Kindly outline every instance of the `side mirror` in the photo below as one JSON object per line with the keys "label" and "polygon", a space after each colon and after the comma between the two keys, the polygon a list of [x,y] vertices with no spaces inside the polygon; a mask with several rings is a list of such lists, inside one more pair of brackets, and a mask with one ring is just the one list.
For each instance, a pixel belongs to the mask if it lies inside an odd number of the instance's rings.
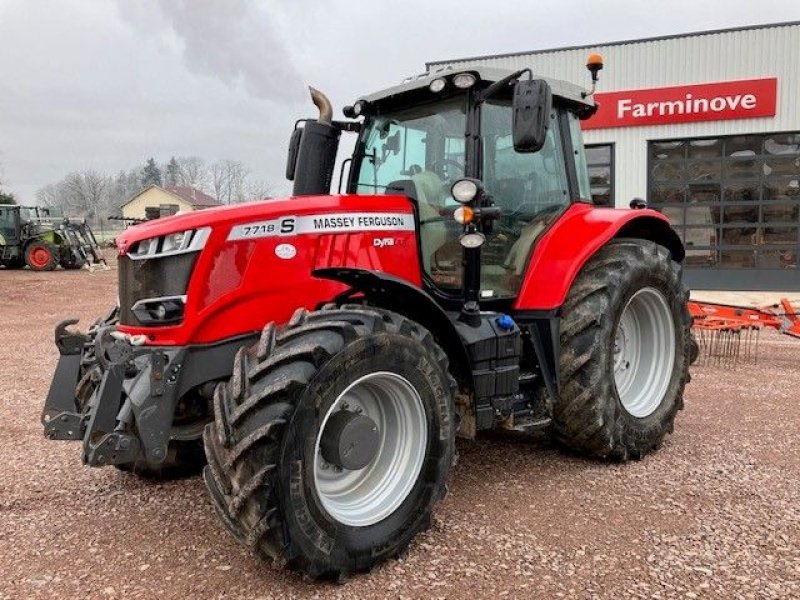
{"label": "side mirror", "polygon": [[286,176],[287,180],[292,181],[294,180],[297,161],[302,136],[304,129],[299,127],[294,129],[291,135],[288,150],[286,169]]}
{"label": "side mirror", "polygon": [[539,151],[545,144],[552,105],[552,94],[549,84],[543,80],[520,80],[515,84],[512,106],[512,122],[513,144],[515,151],[522,153],[531,153]]}

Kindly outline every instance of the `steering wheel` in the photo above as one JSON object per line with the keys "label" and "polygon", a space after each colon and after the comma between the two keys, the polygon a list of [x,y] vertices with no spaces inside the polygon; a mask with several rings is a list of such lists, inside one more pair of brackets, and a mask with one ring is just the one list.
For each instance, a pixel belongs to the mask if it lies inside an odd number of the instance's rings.
{"label": "steering wheel", "polygon": [[460,170],[462,177],[465,173],[465,168],[462,164],[457,161],[452,159],[443,158],[435,160],[431,163],[431,170],[436,171],[436,167],[450,165]]}

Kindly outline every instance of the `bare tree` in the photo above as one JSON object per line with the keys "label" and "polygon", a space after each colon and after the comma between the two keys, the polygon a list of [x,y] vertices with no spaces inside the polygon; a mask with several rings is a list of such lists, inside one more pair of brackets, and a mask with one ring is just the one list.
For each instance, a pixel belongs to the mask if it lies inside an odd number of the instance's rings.
{"label": "bare tree", "polygon": [[214,193],[217,200],[224,204],[230,204],[242,202],[246,200],[245,184],[249,171],[245,165],[241,162],[228,159],[224,159],[216,162],[211,165],[210,171]]}
{"label": "bare tree", "polygon": [[210,181],[209,172],[203,159],[196,156],[188,156],[186,157],[176,157],[179,169],[178,175],[179,185],[191,187],[205,191],[210,190],[209,185]]}
{"label": "bare tree", "polygon": [[108,193],[110,186],[110,180],[107,176],[92,170],[80,172],[74,172],[67,175],[59,186],[59,190],[63,195],[65,207],[69,212],[88,218],[100,218],[101,213],[106,213]]}
{"label": "bare tree", "polygon": [[110,183],[107,195],[107,206],[112,214],[118,213],[121,206],[142,190],[140,175],[134,168],[127,171],[121,169]]}
{"label": "bare tree", "polygon": [[39,205],[47,207],[62,207],[62,196],[59,190],[59,184],[49,184],[38,189],[36,193],[37,201]]}
{"label": "bare tree", "polygon": [[[38,203],[45,206],[61,207],[65,214],[100,219],[112,214],[118,214],[122,205],[142,190],[141,169],[119,170],[116,176],[110,176],[91,170],[71,172],[60,181],[46,185],[37,191]],[[195,156],[174,158],[178,166],[176,176],[178,185],[190,187],[214,194],[219,201],[225,204],[239,203],[268,198],[273,194],[272,187],[266,181],[252,178],[246,165],[240,161],[227,159],[218,161],[208,166],[202,158]]]}
{"label": "bare tree", "polygon": [[239,201],[242,202],[255,201],[273,198],[273,187],[266,181],[258,179],[248,179],[245,186],[245,198]]}

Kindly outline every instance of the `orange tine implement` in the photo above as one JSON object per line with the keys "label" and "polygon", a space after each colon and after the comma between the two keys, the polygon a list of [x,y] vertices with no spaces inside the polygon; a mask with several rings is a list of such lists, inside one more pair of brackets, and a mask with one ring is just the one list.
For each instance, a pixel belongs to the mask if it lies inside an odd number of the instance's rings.
{"label": "orange tine implement", "polygon": [[800,339],[800,316],[787,299],[781,299],[780,304],[761,308],[756,308],[704,302],[690,301],[688,307],[701,350],[707,362],[712,360],[717,364],[734,364],[740,360],[756,362],[757,358],[760,329],[767,327]]}

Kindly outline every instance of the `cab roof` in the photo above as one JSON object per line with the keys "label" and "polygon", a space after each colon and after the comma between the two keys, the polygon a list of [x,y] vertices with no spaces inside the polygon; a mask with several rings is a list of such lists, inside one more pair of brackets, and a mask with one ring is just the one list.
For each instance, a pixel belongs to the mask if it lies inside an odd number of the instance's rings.
{"label": "cab roof", "polygon": [[[362,96],[359,99],[370,103],[384,101],[410,92],[428,87],[432,80],[443,77],[447,78],[459,73],[469,72],[477,76],[479,82],[492,82],[497,81],[515,72],[509,69],[490,67],[480,64],[474,64],[455,69],[448,67],[441,68],[410,77],[398,85],[390,87],[368,95]],[[589,107],[595,106],[591,97],[584,97],[585,89],[566,81],[538,76],[534,74],[533,78],[546,80],[551,89],[553,95],[567,100],[571,103],[575,103]]]}

